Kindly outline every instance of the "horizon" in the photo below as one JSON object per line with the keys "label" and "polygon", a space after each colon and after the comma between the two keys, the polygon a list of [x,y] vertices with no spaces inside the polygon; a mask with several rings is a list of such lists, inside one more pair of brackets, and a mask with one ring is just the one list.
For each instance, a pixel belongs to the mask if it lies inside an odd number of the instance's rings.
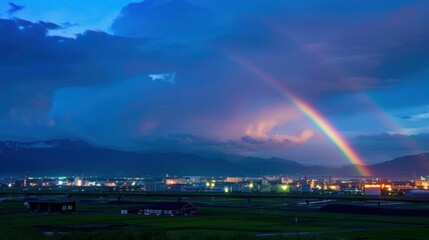
{"label": "horizon", "polygon": [[[275,157],[308,165],[340,167],[352,164],[371,165],[399,157],[429,152],[429,98],[426,93],[429,89],[429,21],[425,14],[429,11],[429,3],[425,1],[386,1],[369,2],[351,1],[345,4],[338,0],[298,2],[266,1],[233,2],[214,0],[118,1],[96,2],[47,0],[40,4],[27,0],[0,3],[0,69],[2,88],[0,92],[0,141],[59,139],[75,139],[98,146],[127,151],[159,151],[193,153],[202,156],[213,154],[238,155],[265,158]],[[372,175],[363,167],[357,170],[363,175]]]}
{"label": "horizon", "polygon": [[[0,171],[0,175],[7,176],[72,176],[76,175],[89,176],[163,176],[167,173],[174,176],[211,176],[215,177],[222,176],[293,176],[326,177],[330,176],[346,178],[361,178],[370,181],[381,179],[395,180],[404,179],[412,179],[418,176],[426,177],[429,170],[428,166],[429,152],[397,157],[388,161],[367,165],[359,165],[349,164],[341,166],[337,165],[303,164],[293,160],[274,157],[266,158],[238,155],[228,155],[223,153],[197,154],[193,152],[165,151],[147,151],[141,152],[123,151],[105,147],[95,146],[85,142],[66,139],[53,139],[46,141],[23,142],[11,141],[0,141],[0,157],[9,161]],[[371,174],[362,174],[359,169],[365,169]]]}
{"label": "horizon", "polygon": [[[190,151],[190,152],[183,151],[177,150],[168,150],[170,149],[162,150],[156,149],[143,151],[135,150],[131,150],[123,149],[105,145],[99,145],[84,141],[79,139],[53,138],[54,139],[36,140],[0,140],[0,142],[33,143],[44,143],[49,142],[56,141],[77,142],[87,144],[92,147],[96,147],[96,148],[113,150],[118,151],[138,153],[167,153],[165,154],[173,153],[194,155],[212,159],[221,158],[225,158],[229,160],[230,157],[239,157],[254,158],[270,160],[271,159],[277,159],[285,161],[289,161],[298,163],[304,166],[315,166],[335,168],[341,168],[346,166],[357,165],[353,163],[347,163],[343,165],[338,166],[338,165],[313,164],[313,163],[308,164],[299,162],[292,159],[287,159],[279,157],[274,156],[262,157],[258,157],[250,155],[233,154],[229,154],[224,152],[212,152],[208,153],[206,152],[202,153]],[[410,156],[415,156],[420,155],[429,154],[429,152],[421,152],[414,154],[402,155],[394,157],[392,159],[385,161],[377,162],[364,165],[372,165],[386,162],[394,160],[400,158]],[[43,147],[33,147],[36,148],[45,148]]]}

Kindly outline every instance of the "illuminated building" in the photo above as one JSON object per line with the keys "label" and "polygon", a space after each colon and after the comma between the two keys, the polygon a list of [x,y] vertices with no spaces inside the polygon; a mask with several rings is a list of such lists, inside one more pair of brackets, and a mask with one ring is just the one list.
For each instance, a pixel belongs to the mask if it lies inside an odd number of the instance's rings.
{"label": "illuminated building", "polygon": [[270,192],[271,188],[271,186],[269,182],[266,179],[262,179],[262,181],[260,187],[260,191],[263,192]]}
{"label": "illuminated building", "polygon": [[243,178],[239,177],[227,177],[225,180],[225,182],[232,183],[239,183],[243,182]]}
{"label": "illuminated building", "polygon": [[108,187],[116,187],[117,186],[116,182],[106,182],[105,186]]}
{"label": "illuminated building", "polygon": [[250,182],[250,183],[241,187],[241,192],[245,192],[249,193],[253,191],[254,190],[254,186],[253,182]]}
{"label": "illuminated building", "polygon": [[287,184],[277,184],[276,187],[276,192],[283,193],[290,192],[290,186]]}
{"label": "illuminated building", "polygon": [[309,182],[310,186],[311,189],[315,188],[315,181],[314,180],[310,180]]}
{"label": "illuminated building", "polygon": [[427,190],[429,187],[429,180],[421,179],[416,179],[415,182],[415,187],[419,189],[423,189]]}
{"label": "illuminated building", "polygon": [[392,189],[392,185],[390,184],[365,184],[364,187],[364,194],[370,196],[380,196],[382,193],[382,191],[391,191]]}
{"label": "illuminated building", "polygon": [[379,184],[365,184],[364,187],[364,194],[370,196],[380,196],[381,194],[381,185]]}
{"label": "illuminated building", "polygon": [[74,186],[82,186],[82,181],[79,177],[75,177],[74,182]]}
{"label": "illuminated building", "polygon": [[351,195],[362,195],[362,190],[358,188],[357,188],[349,187],[351,188],[346,188],[342,191],[344,191],[344,194]]}
{"label": "illuminated building", "polygon": [[293,179],[289,177],[282,177],[281,179],[281,183],[284,184],[289,184],[293,182]]}
{"label": "illuminated building", "polygon": [[176,178],[172,179],[166,179],[166,183],[167,185],[180,184],[186,184],[187,182],[186,178]]}

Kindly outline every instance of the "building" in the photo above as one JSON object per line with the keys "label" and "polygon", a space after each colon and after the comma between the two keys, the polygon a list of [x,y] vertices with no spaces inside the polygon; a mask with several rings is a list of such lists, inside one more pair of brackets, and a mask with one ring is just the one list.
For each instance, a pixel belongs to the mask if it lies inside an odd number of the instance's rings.
{"label": "building", "polygon": [[415,187],[419,189],[423,189],[427,190],[429,187],[429,180],[421,179],[415,179]]}
{"label": "building", "polygon": [[225,182],[230,183],[240,183],[244,181],[242,177],[227,177],[225,180]]}
{"label": "building", "polygon": [[57,200],[59,201],[49,200],[41,200],[37,201],[29,201],[24,204],[28,206],[28,210],[29,212],[42,213],[63,213],[74,212],[76,209],[76,202],[69,201],[65,201]]}
{"label": "building", "polygon": [[371,196],[380,196],[381,194],[381,185],[377,184],[366,184],[364,187],[364,195]]}
{"label": "building", "polygon": [[121,210],[121,214],[134,214],[155,215],[163,215],[178,216],[176,215],[183,216],[189,216],[196,215],[196,206],[190,202],[155,202],[151,203],[147,203],[142,206],[125,209]]}
{"label": "building", "polygon": [[365,184],[364,187],[364,195],[371,196],[379,196],[383,194],[386,195],[392,190],[392,185],[390,184],[382,184],[376,183],[378,184]]}
{"label": "building", "polygon": [[269,180],[263,179],[262,179],[260,187],[260,192],[270,192],[271,190],[271,186],[269,182],[267,181]]}
{"label": "building", "polygon": [[170,191],[175,192],[183,192],[187,190],[186,187],[186,185],[184,184],[174,184],[170,186],[169,189]]}
{"label": "building", "polygon": [[290,186],[287,184],[277,184],[274,186],[275,192],[282,193],[286,193],[290,192]]}
{"label": "building", "polygon": [[252,192],[253,185],[251,188],[249,185],[246,185],[241,188],[241,192],[249,193]]}
{"label": "building", "polygon": [[305,193],[310,193],[312,188],[311,186],[313,186],[309,183],[302,183],[300,186],[300,192]]}
{"label": "building", "polygon": [[144,190],[150,192],[157,192],[166,191],[167,189],[167,187],[165,183],[163,182],[145,182],[144,185]]}
{"label": "building", "polygon": [[[348,187],[350,188],[346,188],[343,190],[344,194],[351,195],[362,195],[362,193],[363,193],[361,189],[354,187]],[[366,195],[371,195],[371,194],[369,189]],[[375,195],[379,194],[377,193],[373,194]],[[380,192],[381,194],[381,191]]]}
{"label": "building", "polygon": [[293,179],[289,177],[282,177],[281,179],[281,183],[284,184],[289,184],[293,183]]}
{"label": "building", "polygon": [[241,185],[237,184],[228,184],[226,185],[230,188],[230,192],[241,192]]}
{"label": "building", "polygon": [[80,178],[76,176],[74,179],[74,186],[82,186],[82,180]]}
{"label": "building", "polygon": [[407,190],[405,193],[405,195],[406,197],[419,198],[429,199],[429,190],[415,189],[411,190]]}
{"label": "building", "polygon": [[166,179],[165,182],[167,185],[182,184],[187,184],[187,179],[185,178],[173,178],[169,179]]}

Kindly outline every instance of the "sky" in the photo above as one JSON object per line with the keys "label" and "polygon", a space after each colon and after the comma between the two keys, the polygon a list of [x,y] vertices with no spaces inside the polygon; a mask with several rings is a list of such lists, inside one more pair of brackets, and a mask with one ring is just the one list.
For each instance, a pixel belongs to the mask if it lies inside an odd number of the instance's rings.
{"label": "sky", "polygon": [[232,154],[263,157],[278,157],[306,164],[339,166],[354,163],[344,150],[367,164],[390,160],[395,157],[429,151],[429,32],[429,1],[382,0],[378,1],[309,0],[305,1],[263,0],[234,1],[224,0],[151,0],[139,1],[117,0],[15,0],[0,2],[0,140],[36,141],[57,138],[84,140],[95,145],[134,151],[174,151],[198,153],[203,155]]}

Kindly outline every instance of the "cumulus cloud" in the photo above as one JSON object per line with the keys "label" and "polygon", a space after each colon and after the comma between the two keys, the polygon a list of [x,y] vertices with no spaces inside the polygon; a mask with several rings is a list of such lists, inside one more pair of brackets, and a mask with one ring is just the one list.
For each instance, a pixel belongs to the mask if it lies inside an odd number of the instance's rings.
{"label": "cumulus cloud", "polygon": [[305,129],[295,135],[281,134],[274,134],[270,137],[273,139],[280,142],[281,141],[289,141],[293,143],[300,144],[307,142],[309,140],[315,136],[315,133],[310,129]]}
{"label": "cumulus cloud", "polygon": [[246,131],[246,135],[241,139],[249,143],[258,144],[265,142],[277,142],[279,143],[284,142],[288,142],[296,144],[301,144],[306,142],[315,136],[315,133],[310,129],[305,129],[301,130],[298,134],[292,135],[288,134],[274,133],[273,129],[284,124],[284,123],[279,122],[275,119],[271,119],[267,120],[264,120],[254,125],[251,125]]}
{"label": "cumulus cloud", "polygon": [[261,144],[267,142],[275,142],[280,143],[284,142],[288,143],[301,144],[306,142],[315,136],[315,133],[310,129],[304,129],[295,135],[283,134],[276,134],[261,136],[257,136],[247,135],[243,137],[242,138],[243,141],[254,144]]}

